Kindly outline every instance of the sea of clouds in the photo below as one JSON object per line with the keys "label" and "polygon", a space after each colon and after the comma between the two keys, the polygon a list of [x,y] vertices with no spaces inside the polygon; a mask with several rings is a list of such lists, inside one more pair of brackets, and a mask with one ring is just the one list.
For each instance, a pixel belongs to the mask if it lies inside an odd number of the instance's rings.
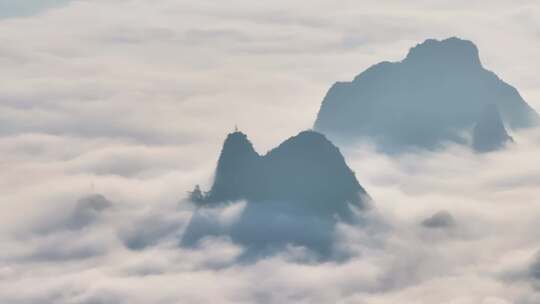
{"label": "sea of clouds", "polygon": [[[243,201],[212,210],[197,210],[184,198],[196,183],[208,190],[223,139],[236,125],[247,134],[261,154],[302,130],[310,128],[325,92],[335,80],[349,80],[374,62],[403,59],[408,48],[428,37],[443,38],[456,35],[476,41],[484,65],[515,86],[537,110],[540,105],[539,60],[535,60],[540,43],[539,5],[535,2],[469,1],[345,2],[339,7],[332,1],[280,1],[258,5],[248,1],[190,3],[186,1],[79,0],[63,6],[0,17],[0,203],[0,303],[365,303],[532,304],[540,302],[539,168],[540,130],[529,130],[511,134],[517,142],[504,151],[479,155],[462,146],[449,145],[441,151],[413,153],[391,157],[377,153],[368,143],[340,147],[359,180],[373,198],[373,208],[364,214],[367,225],[353,226],[342,223],[329,231],[340,259],[321,260],[306,248],[290,246],[279,252],[249,262],[241,259],[246,249],[232,242],[225,233],[201,240],[193,249],[178,245],[192,216],[208,218],[224,231],[236,222],[246,205]],[[299,216],[296,220],[310,233],[320,235]]]}

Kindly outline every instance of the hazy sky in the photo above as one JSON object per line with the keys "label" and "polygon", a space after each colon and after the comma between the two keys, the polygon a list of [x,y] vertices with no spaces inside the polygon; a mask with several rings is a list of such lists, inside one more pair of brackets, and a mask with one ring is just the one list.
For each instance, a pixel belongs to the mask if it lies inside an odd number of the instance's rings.
{"label": "hazy sky", "polygon": [[[324,94],[334,81],[349,80],[369,66],[383,60],[402,60],[410,47],[426,39],[456,36],[476,42],[483,65],[514,86],[533,107],[540,110],[540,20],[539,1],[426,1],[260,1],[98,0],[52,1],[0,1],[0,240],[4,245],[0,257],[0,303],[278,303],[289,302],[501,304],[506,303],[533,304],[540,300],[530,269],[539,246],[538,224],[540,174],[536,159],[540,152],[540,131],[513,134],[518,145],[504,152],[479,157],[462,147],[451,146],[445,151],[392,158],[376,154],[367,145],[342,149],[360,182],[377,201],[373,217],[381,218],[391,228],[373,232],[345,226],[337,231],[341,244],[356,257],[344,263],[304,264],[310,254],[296,248],[252,265],[236,265],[233,260],[243,250],[226,239],[209,239],[196,251],[177,248],[177,241],[194,210],[180,200],[195,183],[208,187],[223,139],[236,125],[249,136],[260,153],[312,125]],[[456,219],[456,228],[432,231],[419,225],[421,221],[444,208]],[[113,204],[104,211],[77,204],[79,199],[95,191],[104,194]],[[209,215],[226,224],[235,219],[242,203]],[[72,229],[69,225],[80,212],[91,221],[86,228]],[[150,243],[144,250],[132,250],[124,245],[134,239]]]}
{"label": "hazy sky", "polygon": [[0,18],[14,18],[18,17],[34,15],[52,8],[59,7],[63,5],[68,3],[74,0],[26,0],[22,1],[18,0],[0,0]]}

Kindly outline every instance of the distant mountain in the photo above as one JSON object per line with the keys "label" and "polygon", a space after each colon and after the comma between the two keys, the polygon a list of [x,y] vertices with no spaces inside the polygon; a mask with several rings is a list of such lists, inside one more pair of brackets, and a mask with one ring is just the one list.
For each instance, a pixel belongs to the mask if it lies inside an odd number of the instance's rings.
{"label": "distant mountain", "polygon": [[217,208],[201,208],[194,213],[183,235],[182,244],[186,246],[193,246],[201,239],[210,235],[228,235],[234,241],[247,247],[247,256],[263,255],[286,244],[300,245],[312,249],[323,257],[328,257],[332,250],[334,227],[339,219],[352,223],[358,219],[353,209],[366,210],[369,197],[347,165],[340,151],[322,134],[311,131],[304,131],[290,138],[263,156],[257,154],[247,136],[239,131],[228,135],[220,155],[212,188],[207,194],[197,186],[191,194],[191,200],[201,207],[223,206],[222,202],[245,200],[246,204],[240,216],[231,224],[225,224],[215,213]]}
{"label": "distant mountain", "polygon": [[504,147],[508,143],[513,141],[512,137],[509,136],[505,128],[496,105],[487,105],[484,110],[473,130],[473,142],[472,144],[475,151],[480,152],[488,152],[498,150]]}
{"label": "distant mountain", "polygon": [[487,104],[495,104],[499,109],[503,119],[511,128],[523,128],[539,124],[539,116],[523,99],[515,88],[506,83],[491,72],[482,67],[477,48],[471,41],[451,38],[442,41],[430,39],[412,48],[402,62],[384,62],[374,65],[359,75],[351,82],[337,82],[330,89],[324,99],[314,126],[315,130],[323,132],[335,138],[348,140],[366,138],[372,139],[384,151],[394,152],[410,148],[437,148],[443,141],[464,142],[459,133],[471,128],[475,123]]}
{"label": "distant mountain", "polygon": [[354,174],[347,165],[339,149],[335,146],[322,134],[312,131],[304,131],[295,136],[290,138],[263,156],[259,155],[255,150],[245,134],[241,132],[235,132],[228,135],[225,141],[218,162],[213,186],[207,195],[199,199],[200,204],[206,205],[220,202],[244,199],[248,201],[258,202],[271,201],[288,202],[298,205],[304,205],[306,211],[320,212],[330,214],[337,213],[341,215],[348,214],[348,204],[359,207],[363,206],[362,198],[368,195],[359,183]]}

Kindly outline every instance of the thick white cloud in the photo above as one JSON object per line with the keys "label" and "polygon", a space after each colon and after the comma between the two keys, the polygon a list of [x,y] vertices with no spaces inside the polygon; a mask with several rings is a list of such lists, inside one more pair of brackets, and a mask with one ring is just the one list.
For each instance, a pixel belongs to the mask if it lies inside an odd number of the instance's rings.
{"label": "thick white cloud", "polygon": [[[375,154],[368,146],[342,148],[352,169],[375,200],[377,224],[370,229],[340,225],[336,231],[337,248],[353,255],[343,262],[316,262],[308,250],[292,247],[281,254],[244,265],[235,261],[244,251],[225,236],[205,239],[196,250],[177,247],[194,209],[181,200],[196,182],[208,187],[223,138],[237,123],[250,137],[261,153],[312,124],[324,93],[335,80],[348,80],[370,65],[382,60],[401,60],[411,46],[429,37],[442,38],[455,35],[476,41],[484,65],[518,88],[533,107],[540,108],[537,52],[540,42],[539,4],[534,1],[342,1],[286,1],[260,2],[236,0],[225,3],[209,1],[80,0],[42,11],[37,15],[9,12],[9,18],[0,20],[0,220],[0,303],[280,303],[287,302],[398,303],[537,303],[540,298],[532,282],[530,265],[535,261],[540,236],[536,233],[540,174],[535,161],[540,151],[539,130],[512,135],[518,144],[503,152],[479,156],[462,147],[450,146],[445,151],[390,157]],[[433,229],[422,226],[422,221],[445,209],[454,218],[453,226]],[[105,209],[78,206],[78,200],[94,192],[103,193],[113,204]],[[215,216],[224,226],[233,221],[240,205],[216,212]],[[76,229],[70,223],[82,215],[86,224]]]}

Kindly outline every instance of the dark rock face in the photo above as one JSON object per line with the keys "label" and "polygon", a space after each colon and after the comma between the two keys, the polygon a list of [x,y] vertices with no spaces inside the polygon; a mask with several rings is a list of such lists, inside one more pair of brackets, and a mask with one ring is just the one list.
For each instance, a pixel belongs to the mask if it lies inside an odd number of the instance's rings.
{"label": "dark rock face", "polygon": [[248,139],[246,135],[240,132],[235,132],[228,135],[224,143],[215,173],[214,183],[208,196],[207,202],[217,202],[251,198],[258,195],[261,190],[261,186],[254,180],[259,177],[258,173],[261,169],[261,157],[254,149],[251,142]]}
{"label": "dark rock face", "polygon": [[512,137],[509,136],[505,128],[496,105],[488,105],[483,112],[473,130],[473,147],[476,152],[489,152],[501,149],[508,143],[513,141]]}
{"label": "dark rock face", "polygon": [[335,224],[340,219],[351,222],[356,219],[351,208],[362,209],[367,207],[368,195],[358,182],[354,174],[349,168],[339,150],[325,136],[313,131],[305,131],[290,138],[263,156],[256,153],[245,134],[237,132],[228,135],[219,159],[213,186],[207,194],[202,194],[197,186],[191,196],[197,198],[197,204],[202,207],[222,206],[221,202],[245,200],[246,204],[236,221],[225,227],[219,217],[212,214],[219,208],[200,208],[193,216],[183,235],[182,244],[186,246],[193,246],[201,239],[207,236],[228,235],[236,242],[247,247],[247,255],[255,256],[268,253],[287,244],[301,245],[311,249],[323,256],[328,257],[331,251]]}
{"label": "dark rock face", "polygon": [[238,132],[230,134],[225,141],[215,174],[215,180],[210,192],[204,202],[209,203],[243,199],[254,202],[275,201],[292,203],[298,205],[305,205],[304,212],[312,212],[346,215],[349,203],[362,208],[362,195],[366,195],[366,191],[359,184],[354,174],[348,167],[338,148],[333,145],[326,137],[319,133],[311,131],[304,131],[294,137],[290,138],[263,156],[257,154],[245,134]]}
{"label": "dark rock face", "polygon": [[400,62],[382,62],[371,67],[359,75],[351,82],[338,82],[331,87],[324,99],[314,126],[315,129],[340,139],[350,139],[371,138],[383,151],[396,152],[409,148],[437,148],[443,141],[464,142],[458,133],[473,126],[486,104],[493,103],[498,107],[504,119],[511,128],[521,128],[536,125],[539,121],[538,115],[522,98],[516,89],[500,79],[493,73],[483,68],[480,61],[477,48],[472,42],[455,38],[450,38],[442,41],[430,39],[412,48],[406,58]]}

